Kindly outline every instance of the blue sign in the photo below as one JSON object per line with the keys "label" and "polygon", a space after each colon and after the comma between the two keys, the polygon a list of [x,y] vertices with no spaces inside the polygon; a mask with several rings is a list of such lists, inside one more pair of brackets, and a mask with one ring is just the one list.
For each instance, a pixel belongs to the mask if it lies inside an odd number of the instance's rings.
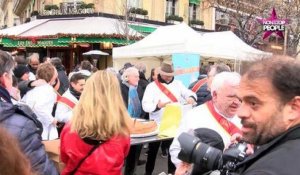
{"label": "blue sign", "polygon": [[200,59],[200,55],[196,54],[173,54],[172,56],[172,60],[175,72],[175,79],[180,80],[187,88],[192,82],[196,81],[199,75],[199,69]]}

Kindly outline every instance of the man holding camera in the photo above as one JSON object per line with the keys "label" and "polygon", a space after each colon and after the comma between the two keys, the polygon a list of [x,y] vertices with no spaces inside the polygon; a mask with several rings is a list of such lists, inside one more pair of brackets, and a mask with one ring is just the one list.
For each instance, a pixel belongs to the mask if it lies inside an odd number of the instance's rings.
{"label": "man holding camera", "polygon": [[272,58],[260,61],[251,66],[242,77],[238,96],[242,101],[241,106],[237,113],[243,125],[241,129],[242,133],[242,138],[247,142],[258,146],[254,153],[238,164],[236,170],[236,174],[251,175],[294,175],[300,173],[300,168],[299,164],[300,160],[300,79],[299,75],[300,67],[300,62],[292,58],[281,56],[273,56]]}
{"label": "man holding camera", "polygon": [[230,137],[234,134],[239,132],[240,121],[238,117],[236,117],[236,113],[240,105],[240,101],[237,97],[237,91],[239,86],[240,80],[240,74],[233,72],[223,72],[216,75],[215,76],[212,82],[211,87],[212,100],[195,108],[188,112],[182,121],[181,125],[175,138],[170,148],[170,152],[172,161],[176,166],[177,170],[184,169],[188,170],[188,166],[185,166],[186,164],[178,159],[178,154],[181,149],[180,144],[178,141],[178,136],[183,132],[188,132],[193,131],[198,128],[206,128],[211,129],[215,131],[220,134],[223,140],[225,146],[230,143]]}

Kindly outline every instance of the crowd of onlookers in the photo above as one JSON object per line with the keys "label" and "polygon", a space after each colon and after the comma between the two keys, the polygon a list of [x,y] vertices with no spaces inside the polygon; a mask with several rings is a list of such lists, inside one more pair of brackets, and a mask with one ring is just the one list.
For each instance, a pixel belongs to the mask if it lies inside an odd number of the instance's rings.
{"label": "crowd of onlookers", "polygon": [[[150,143],[143,146],[148,149],[147,154],[147,160],[139,160],[143,145],[130,145],[129,132],[141,133],[155,130],[160,122],[164,107],[170,103],[182,101],[194,105],[199,105],[211,99],[211,95],[207,87],[211,80],[205,81],[204,85],[195,91],[193,87],[196,82],[192,83],[189,90],[179,81],[174,79],[174,69],[171,62],[163,62],[161,66],[151,70],[149,78],[146,78],[146,66],[142,63],[135,64],[127,63],[119,70],[108,68],[104,71],[93,72],[93,65],[88,61],[82,61],[78,67],[68,74],[65,69],[60,58],[43,58],[43,63],[36,52],[32,54],[26,60],[20,56],[13,57],[7,53],[1,51],[2,55],[1,59],[5,59],[12,65],[3,62],[2,68],[4,73],[9,68],[12,78],[12,87],[3,86],[10,97],[7,101],[13,106],[20,106],[21,115],[29,115],[37,129],[35,140],[39,140],[38,144],[45,160],[42,164],[47,164],[48,169],[34,166],[32,170],[43,174],[58,173],[46,154],[40,141],[61,139],[60,154],[62,162],[66,165],[62,173],[67,174],[73,171],[87,172],[96,170],[100,172],[120,173],[125,159],[124,174],[134,174],[137,165],[146,164],[145,170],[146,174],[152,174],[155,166],[155,162],[158,149],[162,149],[161,156],[168,159],[168,172],[172,174],[176,168],[172,162],[169,150],[172,140]],[[112,168],[107,170],[101,166],[89,167],[86,155],[90,161],[98,161],[99,157],[94,153],[95,157],[90,156],[92,150],[101,154],[102,163],[108,162],[115,153],[121,153],[112,159],[116,161]],[[209,70],[205,67],[201,68],[199,79],[206,78],[206,71],[211,72],[212,76],[223,71],[230,71],[227,65],[216,65]],[[138,119],[155,120],[147,125],[142,125],[140,130],[130,128],[132,119]],[[28,156],[32,162],[35,158],[34,151],[29,151]],[[165,86],[170,90],[169,95],[162,93]],[[26,141],[20,140],[22,149],[22,142],[32,142],[26,138]],[[120,147],[116,146],[117,142],[122,143]],[[36,146],[25,145],[31,148],[36,148]],[[15,111],[10,114],[14,115]]]}
{"label": "crowd of onlookers", "polygon": [[[119,70],[112,68],[97,71],[95,67],[87,60],[83,61],[68,75],[60,58],[46,58],[40,59],[38,54],[34,53],[25,59],[0,50],[0,174],[18,174],[23,175],[36,174],[55,175],[60,173],[64,175],[82,174],[119,175],[123,173],[127,175],[135,175],[137,165],[145,164],[145,175],[153,175],[158,149],[162,149],[162,157],[166,158],[168,165],[168,174],[180,175],[189,174],[195,175],[210,172],[206,152],[203,159],[193,165],[183,154],[179,137],[184,131],[201,139],[202,143],[223,151],[230,143],[244,140],[247,144],[247,155],[244,161],[236,162],[234,171],[240,174],[294,174],[299,171],[300,121],[300,80],[298,74],[300,67],[300,63],[289,57],[274,57],[253,63],[243,75],[232,71],[226,64],[217,64],[207,67],[201,65],[199,78],[187,88],[183,83],[175,78],[175,71],[171,61],[163,61],[160,66],[151,70],[150,77],[146,78],[146,66],[142,63],[133,64],[127,63]],[[140,160],[140,155],[144,145],[130,145],[130,134],[143,134],[157,131],[166,109],[173,105],[187,105],[192,107],[182,117],[175,137],[162,141],[151,142],[147,144],[147,160]],[[60,170],[49,157],[44,146],[54,140],[59,141],[58,154],[63,165]],[[285,162],[289,162],[288,168],[280,168]]]}

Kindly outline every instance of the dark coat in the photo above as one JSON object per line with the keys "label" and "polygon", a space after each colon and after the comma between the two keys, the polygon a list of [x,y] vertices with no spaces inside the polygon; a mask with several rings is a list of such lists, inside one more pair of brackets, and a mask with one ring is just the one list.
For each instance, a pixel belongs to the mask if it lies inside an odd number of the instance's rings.
{"label": "dark coat", "polygon": [[[198,91],[196,92],[197,98],[197,106],[203,104],[208,101],[212,99],[210,91],[207,90],[207,83],[204,84],[204,85],[200,87]],[[200,75],[198,78],[198,80],[194,82],[189,85],[189,89],[192,89],[197,82],[202,79],[206,77],[205,75]]]}
{"label": "dark coat", "polygon": [[242,162],[237,165],[237,174],[248,175],[295,175],[300,173],[300,168],[299,164],[300,160],[300,125],[292,128],[287,131],[279,136],[268,143],[259,147],[255,152],[255,153],[247,158]]}
{"label": "dark coat", "polygon": [[[128,99],[129,87],[123,83],[122,82],[120,83],[121,91],[124,103],[126,107],[127,110],[128,106]],[[139,85],[138,85],[137,89],[138,95],[141,103],[142,105],[142,100],[144,93],[145,89],[144,91],[143,88]],[[141,118],[142,118],[146,119],[145,118],[147,114],[147,113],[143,111],[143,108],[142,111]]]}
{"label": "dark coat", "polygon": [[18,85],[18,89],[20,90],[20,94],[22,98],[29,90],[33,89],[33,86],[32,88],[30,84],[34,81],[28,80],[19,80]]}
{"label": "dark coat", "polygon": [[60,86],[58,90],[58,92],[61,96],[69,87],[69,80],[67,75],[63,66],[58,66],[57,65],[56,70],[57,68],[58,78],[60,82]]}
{"label": "dark coat", "polygon": [[28,63],[27,67],[29,68],[30,72],[32,72],[35,76],[36,74],[37,69],[33,69]]}
{"label": "dark coat", "polygon": [[149,82],[146,78],[144,73],[140,72],[139,73],[139,77],[140,79],[138,83],[141,88],[142,88],[144,94],[146,88],[149,83]]}
{"label": "dark coat", "polygon": [[[41,141],[41,134],[40,136],[41,131],[37,120],[34,115],[29,114],[25,116],[18,112],[17,112],[16,106],[13,105],[9,99],[3,100],[5,97],[9,96],[7,91],[4,88],[0,87],[0,94],[1,98],[0,103],[0,122],[3,127],[7,129],[7,131],[17,138],[20,144],[21,149],[25,155],[29,158],[33,170],[37,172],[42,175],[57,175],[58,172],[53,162],[49,158],[45,151],[44,146]],[[28,112],[30,110],[27,106]],[[26,115],[28,113],[25,111]]]}

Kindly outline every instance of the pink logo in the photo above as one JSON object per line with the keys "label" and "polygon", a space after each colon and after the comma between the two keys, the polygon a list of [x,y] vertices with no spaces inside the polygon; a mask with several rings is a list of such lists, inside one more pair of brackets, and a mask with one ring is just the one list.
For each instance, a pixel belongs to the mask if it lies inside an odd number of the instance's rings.
{"label": "pink logo", "polygon": [[273,8],[272,12],[270,17],[265,19],[258,19],[258,22],[263,25],[263,31],[265,31],[263,37],[263,39],[265,39],[270,36],[274,31],[279,37],[284,38],[283,32],[285,31],[285,25],[287,22],[287,20],[285,19],[278,19],[277,16],[275,9]]}

